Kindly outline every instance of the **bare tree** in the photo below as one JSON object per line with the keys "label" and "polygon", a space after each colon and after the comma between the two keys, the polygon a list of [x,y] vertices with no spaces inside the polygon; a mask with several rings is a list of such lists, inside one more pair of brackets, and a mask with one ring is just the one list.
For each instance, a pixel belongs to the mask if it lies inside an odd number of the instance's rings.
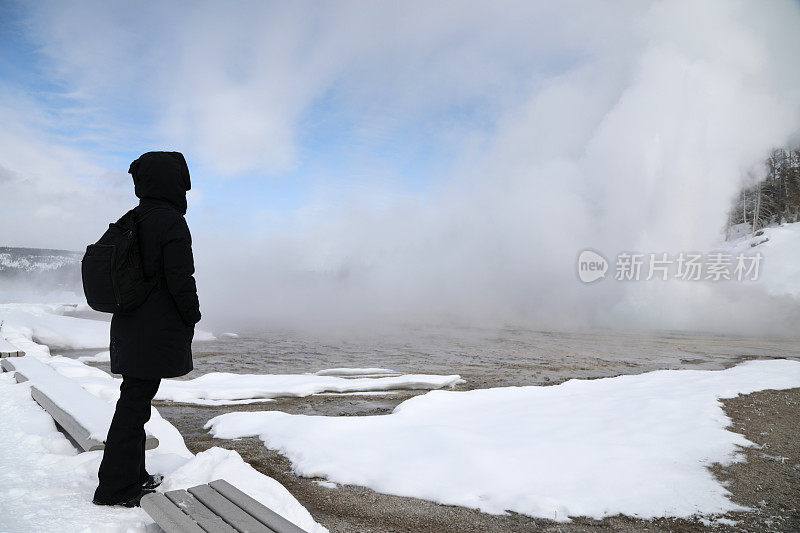
{"label": "bare tree", "polygon": [[750,235],[754,234],[759,230],[771,224],[779,224],[787,222],[798,222],[800,218],[800,147],[792,149],[774,149],[764,161],[764,177],[754,185],[742,189],[728,214],[726,233],[728,237],[732,236],[731,227],[740,224],[747,224]]}

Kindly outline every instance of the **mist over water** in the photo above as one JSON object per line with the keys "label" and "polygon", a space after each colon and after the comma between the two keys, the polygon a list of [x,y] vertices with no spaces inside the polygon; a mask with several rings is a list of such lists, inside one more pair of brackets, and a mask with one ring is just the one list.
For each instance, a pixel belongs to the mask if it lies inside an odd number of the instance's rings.
{"label": "mist over water", "polygon": [[[793,58],[800,49],[800,37],[789,29],[800,24],[800,7],[794,3],[732,3],[658,2],[624,11],[618,20],[603,13],[573,21],[585,38],[559,44],[583,58],[566,71],[538,78],[518,104],[508,108],[491,133],[461,154],[447,176],[421,195],[365,186],[349,194],[323,196],[304,209],[285,215],[246,245],[213,235],[197,236],[199,278],[208,320],[231,324],[369,328],[379,322],[509,324],[540,328],[580,329],[590,327],[681,329],[792,336],[800,313],[794,298],[769,296],[757,287],[727,283],[677,282],[617,283],[609,280],[587,287],[576,280],[575,263],[578,253],[589,246],[611,258],[621,251],[677,253],[718,249],[731,200],[747,179],[763,176],[762,161],[771,148],[798,138],[800,71]],[[560,24],[569,14],[546,13]]]}

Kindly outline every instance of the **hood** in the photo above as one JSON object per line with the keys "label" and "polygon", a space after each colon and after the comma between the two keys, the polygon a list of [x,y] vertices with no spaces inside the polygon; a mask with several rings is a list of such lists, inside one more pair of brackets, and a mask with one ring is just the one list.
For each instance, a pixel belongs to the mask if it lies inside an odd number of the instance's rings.
{"label": "hood", "polygon": [[187,209],[186,192],[191,189],[190,175],[184,156],[179,152],[147,152],[131,163],[128,173],[132,175],[135,187],[135,195],[142,200],[148,199],[166,201],[185,215]]}

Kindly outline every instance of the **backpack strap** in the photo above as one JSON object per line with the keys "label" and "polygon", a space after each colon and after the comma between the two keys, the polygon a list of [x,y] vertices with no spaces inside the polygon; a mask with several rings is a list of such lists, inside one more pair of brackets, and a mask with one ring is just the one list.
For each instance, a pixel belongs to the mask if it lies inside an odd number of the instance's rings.
{"label": "backpack strap", "polygon": [[[138,232],[138,224],[141,222],[156,210],[165,210],[176,211],[168,206],[156,205],[149,208],[141,214],[136,213],[135,208],[130,211],[134,224],[134,231]],[[153,288],[159,288],[166,289],[166,279],[163,270],[163,264],[162,267],[149,281],[153,284]]]}

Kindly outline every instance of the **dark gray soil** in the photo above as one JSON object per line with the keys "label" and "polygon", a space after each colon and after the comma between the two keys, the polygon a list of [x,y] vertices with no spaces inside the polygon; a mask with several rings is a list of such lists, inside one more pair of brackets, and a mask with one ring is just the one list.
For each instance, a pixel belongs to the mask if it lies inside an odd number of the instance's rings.
{"label": "dark gray soil", "polygon": [[714,473],[727,484],[735,502],[751,508],[750,512],[729,514],[731,518],[740,522],[729,531],[800,532],[800,388],[783,391],[762,391],[724,401],[725,411],[733,420],[732,430],[742,434],[757,446],[743,449],[747,461],[735,464],[726,468],[713,468]]}
{"label": "dark gray soil", "polygon": [[160,413],[179,429],[191,451],[198,453],[216,445],[233,449],[258,470],[282,483],[312,514],[316,520],[334,532],[514,532],[547,531],[559,532],[598,531],[638,532],[751,531],[786,532],[800,530],[800,388],[786,391],[762,391],[724,401],[725,412],[733,419],[733,430],[743,434],[758,446],[742,449],[747,460],[727,467],[714,466],[714,475],[727,484],[735,502],[750,508],[747,512],[730,513],[724,516],[646,520],[620,516],[597,520],[578,517],[566,524],[514,514],[496,516],[465,508],[441,505],[417,499],[380,494],[365,488],[353,486],[323,487],[314,480],[293,475],[289,461],[276,452],[266,449],[260,440],[253,438],[220,441],[212,438],[203,428],[207,420],[223,412],[259,410],[280,410],[285,412],[345,416],[387,413],[401,401],[415,395],[409,392],[376,396],[317,396],[238,406],[204,407],[164,403],[156,403]]}

